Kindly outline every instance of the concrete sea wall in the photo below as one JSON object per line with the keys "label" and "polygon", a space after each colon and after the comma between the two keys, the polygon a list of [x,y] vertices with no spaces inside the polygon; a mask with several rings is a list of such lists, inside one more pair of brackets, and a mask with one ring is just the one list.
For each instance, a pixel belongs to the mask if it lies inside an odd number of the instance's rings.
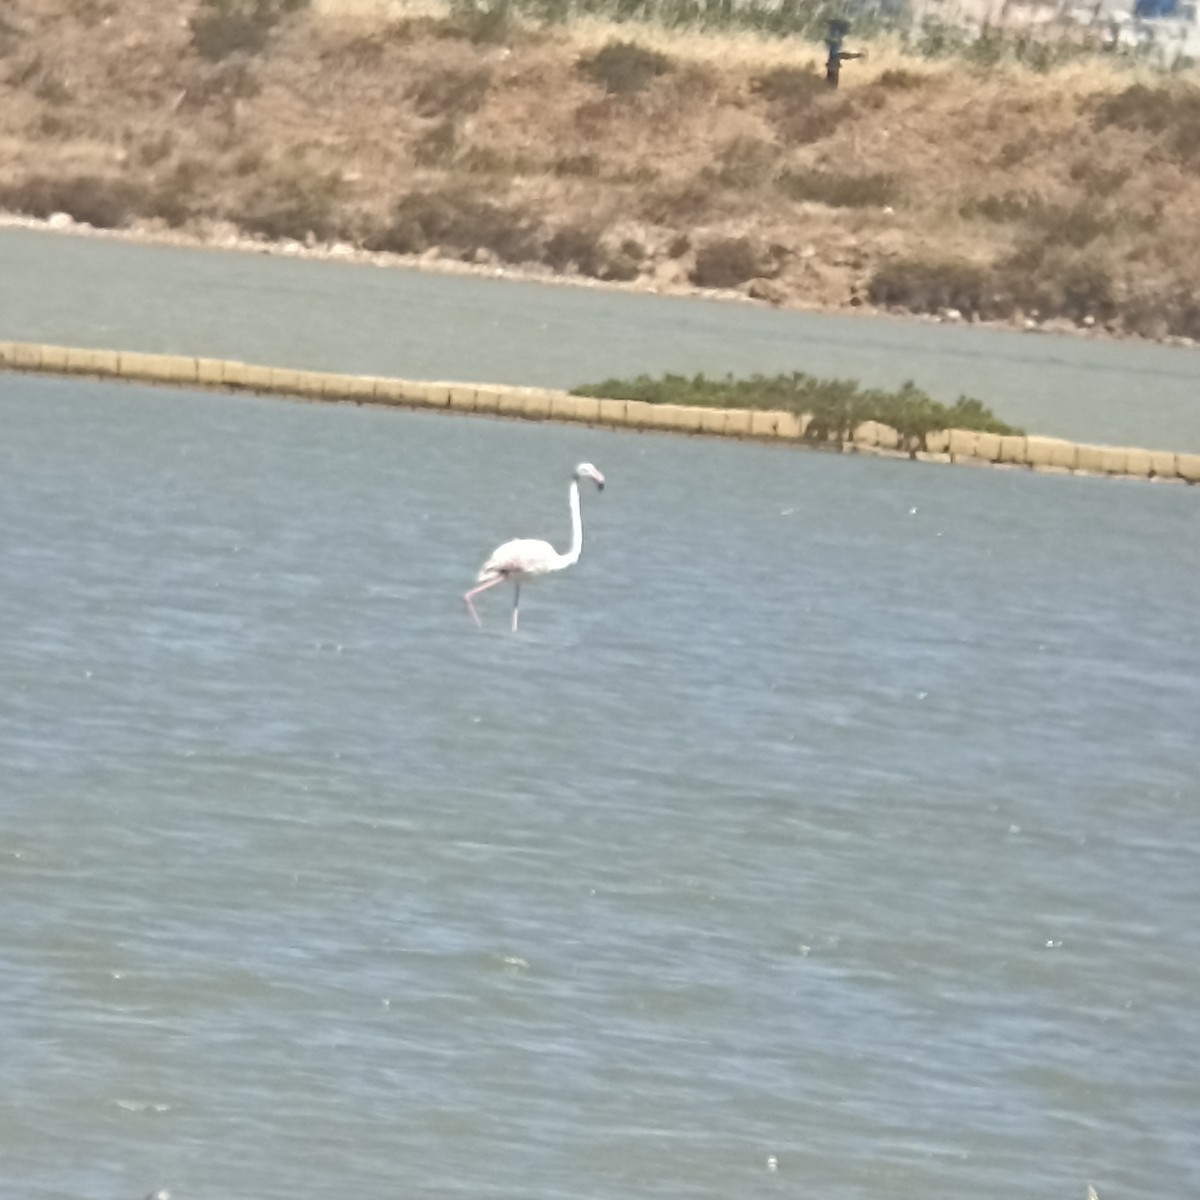
{"label": "concrete sea wall", "polygon": [[[149,353],[87,349],[0,341],[0,369],[116,379],[193,388],[250,392],[303,399],[445,410],[531,420],[555,420],[618,428],[752,439],[821,448],[821,443],[804,440],[808,418],[783,411],[722,409],[573,396],[561,391],[508,386],[414,381],[253,365],[234,361]],[[1083,444],[1037,436],[1003,436],[960,430],[945,430],[927,437],[927,449],[916,454],[917,460],[1091,475],[1119,476],[1200,484],[1200,454]],[[842,447],[844,451],[893,457],[909,457],[900,447],[895,429],[866,421]]]}

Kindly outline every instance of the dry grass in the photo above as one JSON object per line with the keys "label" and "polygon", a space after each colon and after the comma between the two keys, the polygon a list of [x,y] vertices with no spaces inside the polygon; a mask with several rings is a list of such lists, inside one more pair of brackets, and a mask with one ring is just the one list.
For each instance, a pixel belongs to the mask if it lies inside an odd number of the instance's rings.
{"label": "dry grass", "polygon": [[213,12],[213,0],[166,7],[156,0],[122,0],[105,23],[88,19],[94,7],[53,0],[11,0],[0,72],[0,201],[27,211],[63,210],[103,225],[148,219],[195,230],[224,219],[262,237],[350,241],[392,251],[541,265],[555,271],[674,287],[744,287],[768,276],[773,297],[800,304],[837,305],[874,301],[930,311],[951,307],[979,315],[1091,317],[1143,331],[1200,332],[1200,320],[1185,299],[1200,271],[1200,234],[1188,217],[1200,206],[1200,94],[1195,85],[1088,59],[1040,72],[1007,62],[990,69],[916,58],[885,38],[871,42],[868,59],[849,63],[835,93],[818,76],[822,47],[742,32],[713,35],[586,19],[565,27],[504,24],[485,38],[446,5],[359,0],[274,1],[260,45],[208,61],[187,19]]}

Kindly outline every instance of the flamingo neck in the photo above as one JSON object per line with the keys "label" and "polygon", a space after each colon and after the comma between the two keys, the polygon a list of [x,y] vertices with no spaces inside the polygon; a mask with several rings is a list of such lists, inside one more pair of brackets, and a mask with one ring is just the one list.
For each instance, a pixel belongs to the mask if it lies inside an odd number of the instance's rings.
{"label": "flamingo neck", "polygon": [[559,567],[564,568],[575,564],[581,556],[582,544],[582,527],[578,481],[574,479],[570,485],[569,500],[572,523],[572,540],[569,550],[560,556]]}

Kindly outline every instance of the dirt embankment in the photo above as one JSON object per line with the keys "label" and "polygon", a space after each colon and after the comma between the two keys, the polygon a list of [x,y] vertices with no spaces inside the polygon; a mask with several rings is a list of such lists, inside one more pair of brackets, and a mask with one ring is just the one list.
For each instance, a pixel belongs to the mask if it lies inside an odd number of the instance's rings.
{"label": "dirt embankment", "polygon": [[877,50],[845,67],[840,90],[827,89],[818,72],[819,46],[801,41],[652,33],[643,26],[583,24],[538,28],[479,15],[391,16],[364,3],[356,13],[287,0],[11,0],[0,21],[0,208],[42,218],[61,211],[91,225],[220,240],[239,236],[598,279],[663,290],[728,289],[777,305],[895,308],[957,319],[1008,320],[1200,340],[1200,89],[1186,80],[1134,75],[1096,59],[1044,72],[926,60]]}

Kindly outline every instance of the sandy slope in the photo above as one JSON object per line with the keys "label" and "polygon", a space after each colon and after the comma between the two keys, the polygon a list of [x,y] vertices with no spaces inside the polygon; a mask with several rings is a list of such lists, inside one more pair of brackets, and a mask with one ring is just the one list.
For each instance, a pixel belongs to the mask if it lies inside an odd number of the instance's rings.
{"label": "sandy slope", "polygon": [[[1139,79],[1099,60],[1042,74],[910,58],[877,46],[830,92],[814,75],[821,47],[801,42],[661,33],[594,23],[546,30],[512,27],[484,40],[470,24],[372,0],[321,0],[270,25],[259,44],[219,55],[197,33],[197,20],[215,11],[202,0],[14,0],[0,33],[0,206],[40,217],[61,210],[97,225],[229,241],[236,235],[346,247],[512,270],[596,278],[667,291],[724,288],[771,303],[828,307],[885,305],[1025,322],[1050,318],[1146,334],[1200,336],[1200,309],[1190,297],[1200,262],[1200,150],[1181,133],[1194,87],[1151,79],[1145,111],[1104,109]],[[606,72],[585,65],[604,45],[632,36],[662,58],[629,55]]]}

